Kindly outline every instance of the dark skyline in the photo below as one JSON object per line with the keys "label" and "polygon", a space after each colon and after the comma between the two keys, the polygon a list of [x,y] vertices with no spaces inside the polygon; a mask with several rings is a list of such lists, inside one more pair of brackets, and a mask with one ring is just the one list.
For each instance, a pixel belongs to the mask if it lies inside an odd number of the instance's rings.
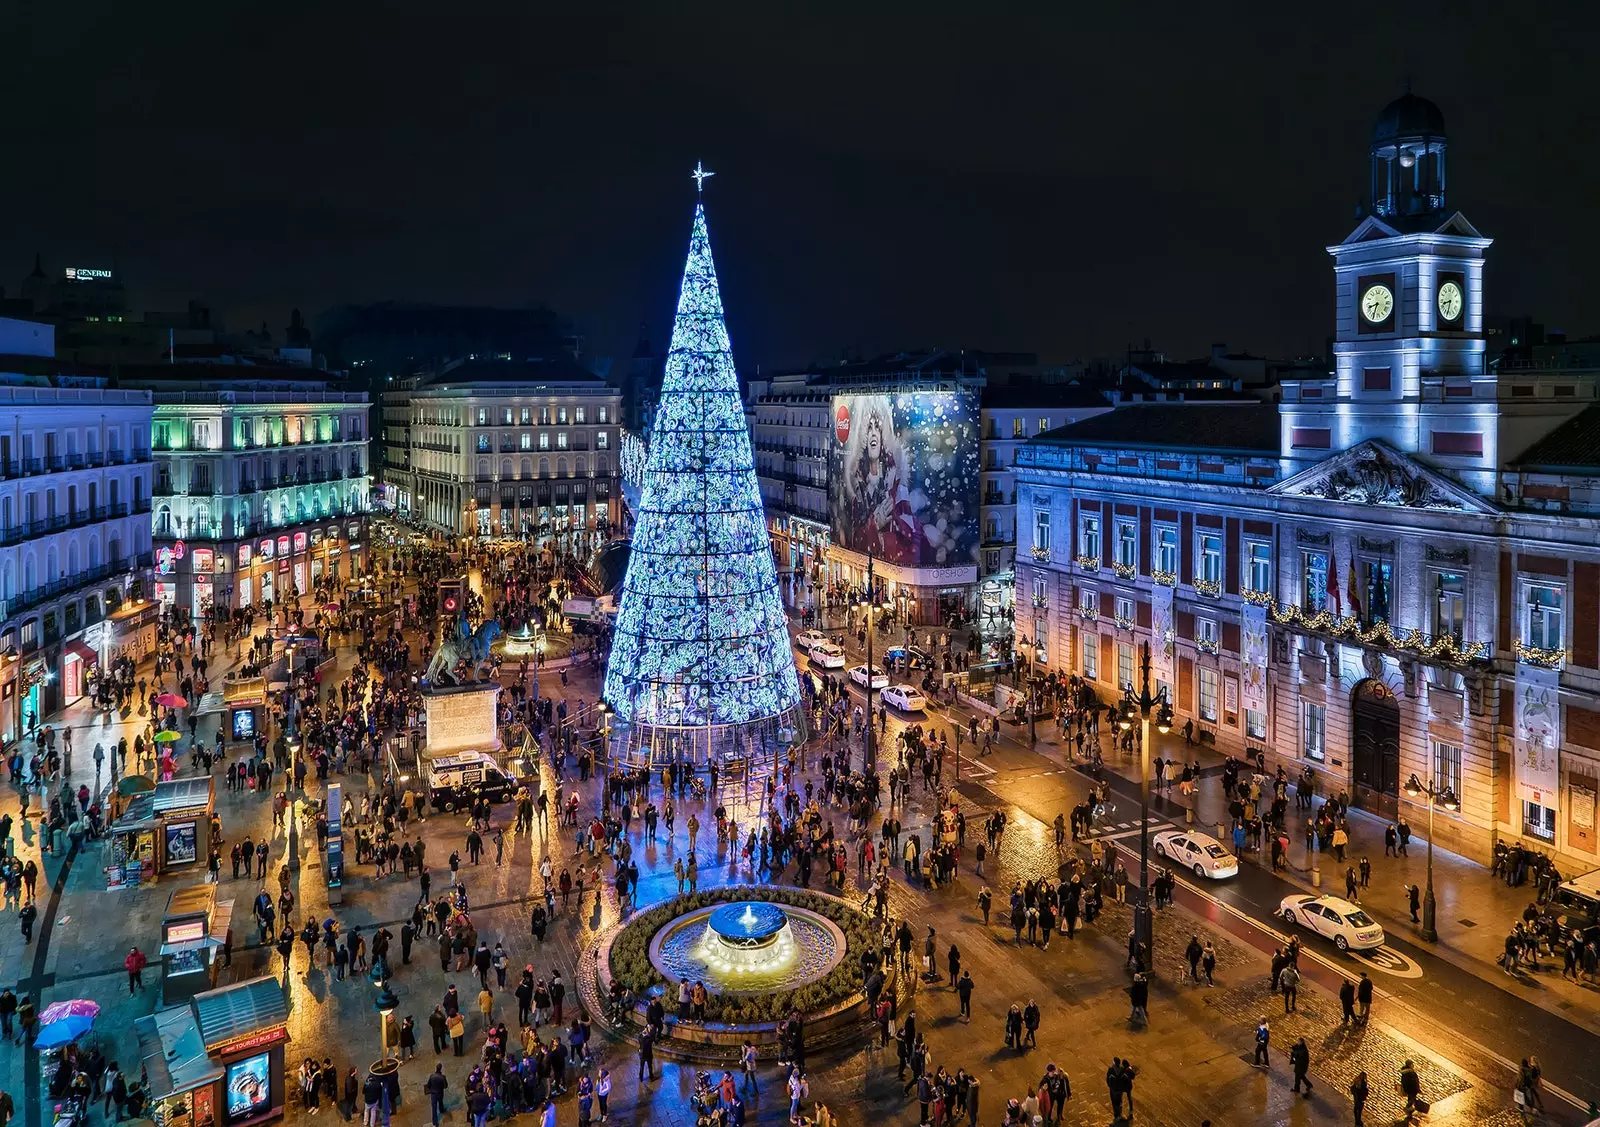
{"label": "dark skyline", "polygon": [[1406,82],[1443,108],[1450,136],[1450,201],[1495,241],[1486,278],[1490,318],[1526,314],[1573,333],[1598,332],[1594,197],[1597,100],[1587,86],[1594,16],[1468,4],[1330,11],[1324,23],[1278,5],[1145,5],[1025,16],[939,4],[768,10],[763,6],[501,6],[455,13],[409,5],[101,6],[93,14],[51,6],[22,14],[6,77],[8,175],[0,179],[0,282],[12,294],[39,250],[53,273],[68,264],[117,266],[138,312],[207,300],[235,330],[374,299],[550,306],[579,323],[593,351],[626,360],[640,321],[664,348],[689,229],[697,159],[716,172],[705,193],[733,342],[741,370],[921,345],[1037,351],[1047,363],[1114,353],[1145,338],[1175,357],[1203,354],[1212,340],[1272,357],[1320,351],[1332,328],[1331,263],[1322,248],[1349,233],[1364,195],[1371,123]]}

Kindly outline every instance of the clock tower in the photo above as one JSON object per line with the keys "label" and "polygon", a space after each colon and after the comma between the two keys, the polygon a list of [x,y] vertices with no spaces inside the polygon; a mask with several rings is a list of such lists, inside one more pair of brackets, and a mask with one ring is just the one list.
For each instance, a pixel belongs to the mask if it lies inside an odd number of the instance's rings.
{"label": "clock tower", "polygon": [[1327,381],[1302,381],[1295,401],[1286,393],[1283,409],[1283,456],[1292,471],[1373,438],[1442,470],[1474,489],[1492,496],[1496,466],[1493,376],[1485,372],[1482,288],[1484,255],[1491,242],[1447,204],[1447,137],[1442,113],[1433,103],[1408,92],[1380,112],[1370,145],[1370,212],[1344,241],[1326,249],[1334,259],[1336,310],[1333,374]]}

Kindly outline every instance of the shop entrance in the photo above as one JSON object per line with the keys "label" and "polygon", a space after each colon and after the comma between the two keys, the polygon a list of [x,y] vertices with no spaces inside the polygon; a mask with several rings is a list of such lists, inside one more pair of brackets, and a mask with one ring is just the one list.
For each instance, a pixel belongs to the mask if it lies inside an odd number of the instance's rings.
{"label": "shop entrance", "polygon": [[1386,817],[1395,817],[1398,811],[1400,714],[1398,702],[1389,687],[1381,681],[1367,679],[1359,683],[1352,692],[1351,705],[1352,727],[1352,752],[1356,805]]}

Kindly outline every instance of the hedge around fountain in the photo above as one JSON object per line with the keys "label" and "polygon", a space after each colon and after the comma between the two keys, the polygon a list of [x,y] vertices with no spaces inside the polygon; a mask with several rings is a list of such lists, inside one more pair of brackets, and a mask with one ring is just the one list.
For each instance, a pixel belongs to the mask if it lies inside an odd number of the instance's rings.
{"label": "hedge around fountain", "polygon": [[661,974],[649,957],[650,942],[657,932],[680,916],[707,907],[744,900],[772,902],[808,910],[831,920],[846,935],[845,957],[823,978],[804,986],[763,994],[728,996],[708,993],[706,1020],[732,1024],[750,1024],[781,1021],[793,1012],[810,1015],[841,1004],[863,989],[860,951],[877,949],[876,935],[868,918],[838,899],[802,889],[737,886],[710,891],[681,895],[633,915],[614,938],[610,948],[610,973],[637,997],[644,997],[653,988],[663,988],[663,1002],[670,1012],[676,1004],[675,984]]}

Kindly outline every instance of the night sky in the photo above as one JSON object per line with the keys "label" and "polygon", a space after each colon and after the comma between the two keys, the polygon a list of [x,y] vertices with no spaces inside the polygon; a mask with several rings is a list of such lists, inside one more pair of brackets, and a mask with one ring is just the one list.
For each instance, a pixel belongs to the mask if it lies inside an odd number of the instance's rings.
{"label": "night sky", "polygon": [[1211,340],[1272,356],[1321,351],[1331,328],[1331,269],[1322,247],[1345,236],[1364,193],[1371,122],[1406,82],[1441,106],[1450,131],[1450,201],[1495,240],[1487,276],[1489,315],[1529,314],[1574,334],[1600,331],[1595,204],[1600,184],[1593,6],[1450,3],[1353,5],[1057,4],[361,4],[36,4],[8,17],[0,207],[0,280],[11,294],[41,250],[48,265],[116,265],[140,311],[205,298],[239,329],[352,300],[548,304],[577,321],[596,351],[628,356],[640,320],[664,347],[689,232],[695,160],[716,171],[705,196],[734,344],[742,370],[923,345],[1038,351],[1047,362],[1110,354],[1145,338],[1174,356],[1203,354]]}

